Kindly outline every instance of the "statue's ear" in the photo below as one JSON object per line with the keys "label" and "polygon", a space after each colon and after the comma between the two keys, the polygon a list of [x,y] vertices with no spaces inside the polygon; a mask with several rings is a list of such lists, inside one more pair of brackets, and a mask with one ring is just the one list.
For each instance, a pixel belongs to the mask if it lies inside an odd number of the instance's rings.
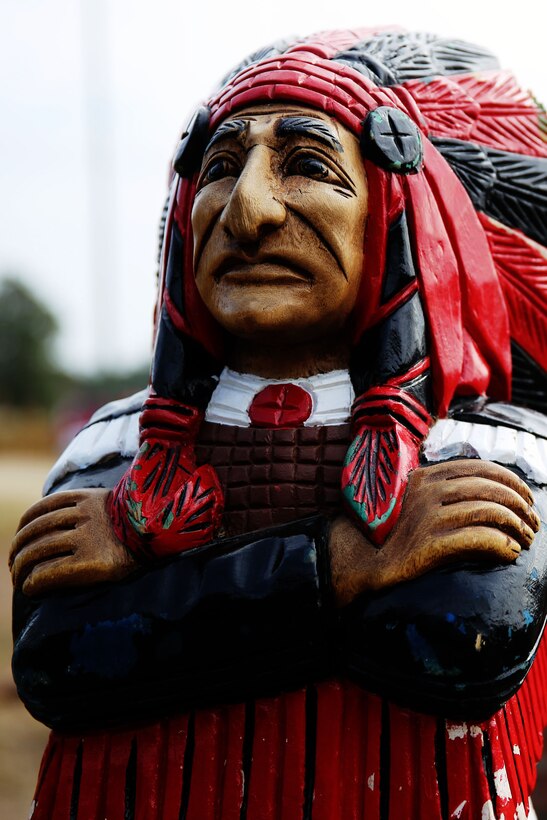
{"label": "statue's ear", "polygon": [[402,174],[417,173],[422,165],[423,152],[421,134],[415,123],[403,112],[395,108],[387,106],[381,106],[370,112],[362,124],[362,129],[360,141],[363,156],[376,164],[385,170]]}
{"label": "statue's ear", "polygon": [[200,168],[209,135],[210,109],[202,105],[196,111],[181,138],[173,163],[174,170],[182,177],[189,178]]}

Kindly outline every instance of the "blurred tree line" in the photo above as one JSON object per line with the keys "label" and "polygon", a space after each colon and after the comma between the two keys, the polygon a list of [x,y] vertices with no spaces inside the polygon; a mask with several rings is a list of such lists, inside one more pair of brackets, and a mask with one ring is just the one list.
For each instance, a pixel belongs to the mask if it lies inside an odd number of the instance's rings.
{"label": "blurred tree line", "polygon": [[145,387],[148,379],[148,366],[129,373],[99,373],[95,375],[81,377],[68,374],[60,369],[56,363],[53,352],[53,345],[58,328],[57,319],[51,312],[28,288],[15,278],[9,276],[0,280],[0,407],[50,410],[53,406],[72,405],[92,408]]}

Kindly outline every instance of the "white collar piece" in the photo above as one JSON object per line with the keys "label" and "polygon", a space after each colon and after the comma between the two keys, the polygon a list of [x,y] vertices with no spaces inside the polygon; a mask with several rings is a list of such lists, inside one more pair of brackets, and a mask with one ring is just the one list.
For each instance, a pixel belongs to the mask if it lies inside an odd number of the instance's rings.
{"label": "white collar piece", "polygon": [[348,370],[337,370],[304,378],[292,379],[268,379],[249,374],[244,374],[225,368],[219,378],[219,382],[213,393],[205,415],[205,421],[232,426],[247,427],[251,424],[248,411],[255,396],[266,387],[272,384],[294,384],[306,390],[312,398],[312,411],[304,426],[340,425],[348,421],[355,396]]}

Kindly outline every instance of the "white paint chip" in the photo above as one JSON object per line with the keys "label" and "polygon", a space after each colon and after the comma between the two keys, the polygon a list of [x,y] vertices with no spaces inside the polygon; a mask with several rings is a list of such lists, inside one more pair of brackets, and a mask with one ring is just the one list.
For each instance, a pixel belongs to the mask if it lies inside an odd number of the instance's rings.
{"label": "white paint chip", "polygon": [[463,810],[467,804],[468,803],[465,799],[454,811],[451,816],[451,820],[457,820],[461,817]]}
{"label": "white paint chip", "polygon": [[466,723],[456,724],[447,727],[447,731],[449,740],[463,739],[467,735],[468,727]]}
{"label": "white paint chip", "polygon": [[512,796],[511,790],[505,766],[504,766],[494,772],[494,779],[496,792],[500,799],[506,800],[510,800]]}

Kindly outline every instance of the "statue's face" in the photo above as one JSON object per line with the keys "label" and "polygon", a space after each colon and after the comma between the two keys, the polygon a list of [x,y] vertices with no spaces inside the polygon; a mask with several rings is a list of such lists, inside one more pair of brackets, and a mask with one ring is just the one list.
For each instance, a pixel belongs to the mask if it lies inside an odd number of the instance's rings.
{"label": "statue's face", "polygon": [[249,108],[224,121],[214,133],[205,152],[192,213],[196,285],[206,305],[219,324],[237,337],[270,342],[310,341],[343,328],[355,304],[363,265],[363,251],[367,209],[367,184],[357,139],[351,132],[327,116],[312,109],[278,104]]}

